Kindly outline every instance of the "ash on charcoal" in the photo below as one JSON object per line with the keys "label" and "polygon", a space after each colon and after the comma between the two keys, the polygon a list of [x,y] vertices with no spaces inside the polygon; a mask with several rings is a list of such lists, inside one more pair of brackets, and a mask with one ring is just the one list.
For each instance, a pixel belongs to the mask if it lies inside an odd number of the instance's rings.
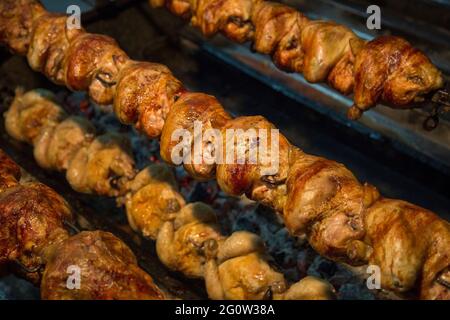
{"label": "ash on charcoal", "polygon": [[34,300],[39,299],[40,294],[39,293],[39,289],[35,287],[29,282],[19,278],[10,275],[0,279],[0,300],[15,300],[19,299],[24,300]]}

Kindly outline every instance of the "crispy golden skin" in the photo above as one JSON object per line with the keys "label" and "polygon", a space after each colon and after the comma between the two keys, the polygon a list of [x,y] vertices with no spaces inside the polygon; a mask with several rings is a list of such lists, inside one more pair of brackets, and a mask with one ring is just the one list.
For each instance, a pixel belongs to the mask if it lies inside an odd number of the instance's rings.
{"label": "crispy golden skin", "polygon": [[360,184],[350,171],[341,164],[322,158],[309,155],[296,151],[292,156],[293,158],[287,181],[287,198],[283,214],[286,226],[291,233],[298,236],[306,235],[310,243],[320,254],[337,260],[342,259],[346,260],[346,249],[349,242],[363,237],[365,232],[363,222],[365,209],[375,200],[370,197],[376,198],[377,194],[371,187]]}
{"label": "crispy golden skin", "polygon": [[[234,195],[241,195],[245,193],[249,198],[259,201],[278,210],[283,207],[286,190],[285,181],[288,174],[290,145],[286,138],[277,131],[273,132],[276,128],[262,116],[238,117],[227,122],[222,129],[224,162],[217,165],[217,171],[216,175],[219,186],[227,193]],[[227,134],[227,130],[235,130],[236,135]],[[234,157],[234,161],[226,161],[228,156]],[[267,146],[263,152],[262,145]],[[233,150],[229,145],[235,145]]]}
{"label": "crispy golden skin", "polygon": [[[211,36],[220,31],[229,38],[234,41],[242,43],[252,38],[253,34],[253,26],[251,20],[250,20],[254,3],[258,2],[260,0],[198,0],[196,3],[196,9],[191,21],[192,24],[199,27],[204,35]],[[177,5],[174,5],[176,13],[179,10]]]}
{"label": "crispy golden skin", "polygon": [[257,1],[254,7],[252,17],[252,21],[255,27],[254,42],[254,49],[259,52],[272,55],[275,64],[282,69],[289,71],[302,72],[303,68],[305,55],[302,40],[302,30],[304,25],[308,23],[308,19],[304,15],[292,8],[278,3],[266,1]]}
{"label": "crispy golden skin", "polygon": [[0,149],[0,194],[7,189],[16,185],[17,185],[21,176],[21,172],[20,168],[4,151]]}
{"label": "crispy golden skin", "polygon": [[[391,211],[392,205],[379,199],[378,192],[372,187],[362,184],[343,166],[332,161],[304,154],[286,142],[280,148],[281,170],[278,174],[261,176],[256,169],[261,165],[227,165],[217,169],[217,177],[222,188],[228,193],[237,194],[245,193],[251,198],[261,201],[283,213],[287,227],[292,234],[306,237],[319,252],[330,258],[356,264],[369,262],[371,255],[359,253],[374,251],[390,241],[391,234],[382,232],[368,235],[380,222],[369,219],[371,210]],[[255,26],[255,41],[258,36],[258,30],[275,30],[259,35],[261,49],[273,54],[274,46],[280,46],[282,38],[302,41],[285,41],[281,48],[292,50],[292,59],[290,53],[283,56],[283,64],[288,64],[289,58],[304,70],[306,77],[312,81],[326,79],[340,90],[347,92],[353,85],[355,93],[355,105],[350,111],[350,118],[357,118],[366,110],[382,100],[397,108],[404,108],[442,85],[442,76],[426,57],[404,40],[394,37],[382,37],[366,43],[354,37],[349,30],[331,23],[307,22],[299,28],[299,14],[287,7],[262,2],[253,8],[252,21]],[[91,96],[96,97],[112,94],[116,81],[108,81],[108,76],[126,76],[120,71],[127,59],[118,65],[114,63],[114,52],[121,52],[113,40],[97,35],[80,35],[70,46],[67,56],[74,66],[79,64],[79,69],[69,71],[74,73],[74,77],[66,77],[68,87],[75,85],[85,89],[91,87]],[[398,279],[383,285],[390,286],[392,282],[397,291],[407,290],[416,279],[426,279],[421,286],[421,297],[446,297],[448,288],[448,265],[444,264],[437,269],[432,262],[421,265],[414,263],[415,276],[407,267],[385,273]],[[420,245],[423,256],[440,257],[436,252],[448,257],[448,243],[442,240],[448,238],[448,228],[441,222],[433,224],[433,235],[424,232],[424,241],[431,245]],[[417,227],[410,227],[412,237],[401,236],[402,229],[398,228],[397,246],[403,250],[388,252],[396,256],[400,266],[408,259],[411,238],[419,237],[422,233]],[[245,117],[225,122],[231,128],[270,127],[257,117]],[[167,114],[159,112],[147,112],[138,126],[146,126],[162,128]],[[10,126],[11,133],[25,140],[32,140],[43,124],[24,121],[28,136],[11,128],[20,128],[23,126]],[[430,213],[422,209],[411,209],[401,206],[393,212],[407,212],[411,219],[430,219]],[[26,17],[14,7],[16,3],[29,5],[32,0],[15,2],[7,1],[14,20]],[[6,28],[2,19],[2,41],[11,47],[15,47],[14,40],[4,36]],[[110,176],[104,166],[100,166],[100,181],[110,182]],[[381,264],[393,264],[388,254],[382,255],[374,254]],[[199,7],[197,1],[178,1],[188,5],[194,15]],[[104,67],[113,71],[101,74],[107,76],[93,79],[99,69]],[[90,157],[86,149],[77,153],[82,159]],[[30,28],[21,26],[25,36],[20,41],[26,40]],[[316,54],[322,57],[322,62],[315,59]],[[106,83],[111,91],[101,87]],[[279,18],[272,14],[276,11],[280,13]],[[139,82],[128,85],[139,87]],[[98,84],[102,90],[95,93]],[[260,23],[259,19],[265,19],[266,23]],[[12,123],[23,121],[16,118]],[[93,185],[85,185],[90,190]],[[85,168],[81,165],[78,172]],[[242,148],[247,152],[249,147]]]}
{"label": "crispy golden skin", "polygon": [[307,81],[314,82],[322,82],[326,80],[328,75],[342,58],[351,51],[350,42],[351,39],[356,39],[356,36],[350,29],[332,22],[318,21],[313,21],[305,25],[302,31],[302,47],[305,53],[303,73]]}
{"label": "crispy golden skin", "polygon": [[423,100],[424,95],[443,87],[443,76],[425,55],[410,45],[405,39],[389,36],[382,36],[368,43],[355,35],[349,28],[331,21],[311,21],[294,8],[276,2],[256,0],[151,0],[152,5],[161,7],[165,4],[172,13],[186,18],[191,17],[192,24],[197,27],[207,36],[220,32],[235,42],[253,41],[254,51],[271,55],[274,63],[282,70],[303,73],[306,80],[313,83],[326,81],[332,87],[344,94],[355,93],[355,105],[348,111],[348,118],[358,119],[363,112],[374,106],[379,102],[385,102],[388,106],[399,109],[414,107],[414,103]]}
{"label": "crispy golden skin", "polygon": [[[152,278],[139,267],[132,251],[119,239],[110,233],[101,231],[84,231],[63,242],[54,252],[49,260],[43,276],[41,287],[41,299],[58,300],[158,300],[164,299],[164,295],[153,282]],[[67,285],[70,267],[78,267],[80,272],[80,288],[69,289]]]}
{"label": "crispy golden skin", "polygon": [[357,257],[362,257],[368,260],[369,264],[379,266],[381,271],[381,281],[384,288],[400,292],[405,292],[416,288],[420,288],[422,299],[450,299],[450,291],[448,286],[443,285],[440,281],[448,281],[450,261],[450,224],[427,210],[401,200],[381,199],[367,210],[365,222],[366,230],[366,246],[359,241],[353,243],[349,250]]}
{"label": "crispy golden skin", "polygon": [[30,67],[36,71],[42,71],[49,79],[58,84],[64,84],[64,72],[63,65],[66,54],[71,41],[85,31],[77,28],[67,29],[67,16],[58,14],[46,13],[38,18],[35,23],[32,34],[29,48],[27,53],[27,57]]}
{"label": "crispy golden skin", "polygon": [[120,70],[129,59],[125,52],[120,49],[114,39],[103,35],[85,33],[75,38],[67,50],[64,63],[65,83],[71,90],[88,90],[91,98],[96,102],[100,104],[107,104],[112,103],[118,76]]}
{"label": "crispy golden skin", "polygon": [[185,204],[184,199],[172,185],[166,182],[153,182],[143,187],[129,197],[126,202],[126,207],[129,224],[134,230],[140,232],[146,237],[156,239],[159,231],[163,223],[168,220],[173,219],[173,215],[177,213]]}
{"label": "crispy golden skin", "polygon": [[134,124],[136,128],[152,138],[156,138],[160,136],[166,118],[174,101],[183,90],[181,82],[172,75],[168,68],[160,64],[130,61],[122,70],[119,77],[114,99],[114,110],[120,121],[127,124]]}
{"label": "crispy golden skin", "polygon": [[183,197],[178,191],[178,187],[172,170],[166,164],[153,164],[148,166],[139,172],[134,179],[127,183],[124,187],[128,192],[125,197],[126,212],[130,226],[136,231],[141,233],[145,236],[153,239],[157,238],[159,230],[165,221],[173,220],[176,214],[185,204]]}
{"label": "crispy golden skin", "polygon": [[[161,137],[161,157],[168,163],[175,164],[173,160],[174,153],[182,151],[175,147],[181,142],[176,135],[176,131],[183,130],[187,131],[190,135],[191,141],[183,141],[183,145],[188,153],[181,156],[186,170],[195,178],[201,180],[207,180],[214,177],[216,161],[214,161],[215,153],[221,150],[216,148],[215,139],[219,138],[214,135],[207,135],[207,131],[218,130],[231,118],[228,114],[214,97],[200,93],[185,93],[174,104],[164,126]],[[193,144],[197,139],[197,145],[201,145],[203,152],[198,152]],[[199,129],[201,124],[201,130],[195,130],[196,125]],[[207,150],[212,150],[209,154]],[[203,139],[199,140],[202,135]],[[194,157],[197,156],[198,160]]]}
{"label": "crispy golden skin", "polygon": [[[43,184],[37,183],[26,183],[9,189],[0,194],[0,264],[11,262],[16,260],[29,269],[33,269],[44,265],[53,245],[65,239],[69,236],[64,226],[64,220],[72,221],[72,212],[66,201],[53,190]],[[40,273],[26,274],[31,280],[37,282],[39,281]]]}

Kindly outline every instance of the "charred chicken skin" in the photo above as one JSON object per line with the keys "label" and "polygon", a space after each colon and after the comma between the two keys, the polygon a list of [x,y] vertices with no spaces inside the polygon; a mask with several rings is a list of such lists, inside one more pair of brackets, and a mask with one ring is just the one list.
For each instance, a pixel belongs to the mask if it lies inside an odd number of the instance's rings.
{"label": "charred chicken skin", "polygon": [[[52,189],[40,183],[19,183],[21,169],[0,149],[0,183],[15,181],[15,186],[10,183],[0,190],[0,267],[7,265],[15,272],[40,286],[42,299],[97,299],[163,299],[164,295],[155,285],[151,277],[138,267],[134,254],[121,240],[109,233],[100,231],[83,232],[71,237],[66,227],[66,222],[73,223],[73,212],[65,200]],[[79,267],[80,287],[68,288],[69,267]]]}
{"label": "charred chicken skin", "polygon": [[[220,186],[236,195],[243,193],[275,209],[283,218],[290,233],[296,236],[305,237],[320,254],[332,259],[356,265],[376,261],[385,266],[389,265],[390,254],[399,254],[398,261],[407,261],[410,254],[408,243],[426,243],[417,247],[422,258],[408,265],[407,270],[404,263],[399,270],[386,269],[383,275],[388,278],[382,281],[383,286],[398,292],[413,291],[418,288],[417,296],[428,299],[445,297],[449,290],[448,273],[450,247],[445,245],[449,232],[448,223],[427,210],[410,204],[392,209],[388,202],[370,185],[361,183],[341,164],[319,157],[309,155],[290,144],[284,136],[280,134],[280,171],[276,174],[259,174],[254,165],[221,164],[195,167],[188,165],[194,173],[201,172],[200,177],[211,177],[214,171]],[[321,59],[337,65],[325,66],[305,57],[303,68],[311,68],[313,74],[321,77],[336,66],[345,73],[345,82],[335,77],[337,83],[347,84],[350,67],[354,69],[354,88],[374,89],[382,96],[399,102],[402,106],[406,100],[416,100],[421,95],[442,82],[440,74],[425,56],[405,41],[394,37],[384,37],[364,44],[349,32],[326,23],[316,21],[302,28],[302,41],[296,43],[297,47],[305,41],[312,47],[304,48],[305,53],[324,41],[324,50],[338,50],[341,54],[328,60],[331,56]],[[192,117],[185,123],[172,114],[177,101],[171,105],[165,119],[160,108],[146,108],[147,101],[140,105],[138,94],[134,104],[127,104],[127,113],[138,114],[142,110],[156,110],[154,115],[149,111],[148,119],[164,119],[163,138],[166,127],[170,133],[197,120],[205,122],[198,111],[203,104],[197,99],[187,99],[192,93],[185,92],[177,95],[178,100],[182,101],[181,110],[193,110],[186,115]],[[370,211],[377,207],[380,212],[389,212],[395,217],[407,216],[409,221],[414,221],[424,216],[431,220],[437,220],[441,226],[431,235],[424,224],[421,229],[416,225],[407,230],[396,229],[392,233],[398,243],[377,256],[376,246],[386,242],[390,235],[384,232],[385,228],[377,228],[378,221],[370,219]],[[264,128],[273,127],[267,120],[253,117],[243,117],[224,121],[225,125],[217,122],[218,130],[226,127],[247,128],[256,123]],[[380,85],[369,86],[365,81],[372,82],[372,74],[366,74],[361,70],[375,68],[386,80]],[[226,114],[222,106],[218,106],[211,97],[203,96],[206,111],[210,105],[212,114]],[[398,282],[399,273],[412,275],[398,286],[388,284]],[[404,83],[412,90],[406,90],[407,96],[398,96],[395,88],[405,88]],[[336,43],[325,41],[329,32],[322,32],[322,28],[331,32]],[[360,58],[359,55],[369,55],[377,51],[377,58]],[[347,37],[350,49],[337,41]],[[126,79],[122,73],[126,68],[121,67],[117,79]],[[88,60],[97,66],[96,53]],[[255,7],[276,4],[255,2]],[[164,146],[161,150],[164,159],[169,153]],[[375,65],[368,64],[378,59],[383,63]],[[104,57],[111,63],[112,56],[105,53]],[[120,81],[113,88],[117,91],[121,86]],[[121,110],[116,105],[115,112],[120,115]],[[362,105],[356,106],[358,110],[367,107]],[[362,247],[365,254],[357,254]],[[4,40],[8,46],[10,38]],[[120,96],[121,92],[115,92],[115,96]],[[435,259],[441,263],[434,264]],[[141,83],[133,83],[136,87]],[[28,139],[35,135],[31,133]]]}

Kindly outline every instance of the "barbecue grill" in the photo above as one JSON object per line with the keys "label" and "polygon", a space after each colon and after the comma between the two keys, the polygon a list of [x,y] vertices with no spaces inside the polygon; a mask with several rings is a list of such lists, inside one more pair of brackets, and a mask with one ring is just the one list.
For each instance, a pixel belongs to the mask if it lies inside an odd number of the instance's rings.
{"label": "barbecue grill", "polygon": [[[444,95],[450,88],[441,89],[440,101],[430,98],[421,109],[397,110],[382,105],[364,114],[359,121],[348,120],[345,115],[353,100],[321,84],[309,84],[301,74],[281,72],[271,61],[270,57],[252,52],[249,44],[236,44],[222,35],[206,38],[196,29],[163,8],[151,8],[146,1],[81,1],[83,26],[90,32],[112,36],[133,60],[151,61],[166,65],[188,90],[214,95],[233,116],[262,115],[274,124],[295,145],[307,152],[344,163],[362,181],[369,181],[388,197],[403,199],[433,211],[445,220],[450,221],[448,185],[450,174],[450,117],[446,112],[450,99]],[[219,192],[216,182],[200,183],[188,178],[182,169],[177,169],[176,176],[188,200],[209,202],[218,209],[219,221],[226,234],[241,229],[261,234],[269,251],[289,280],[294,281],[307,274],[326,278],[336,287],[339,299],[388,299],[409,298],[385,291],[371,290],[365,286],[365,267],[352,267],[320,257],[303,241],[292,240],[279,219],[273,216],[273,210],[244,199],[230,200]],[[63,174],[43,170],[36,164],[31,146],[16,141],[8,135],[1,120],[0,131],[0,148],[22,167],[28,179],[41,181],[59,192],[76,211],[76,229],[109,231],[124,241],[136,255],[140,265],[169,297],[183,299],[204,299],[208,297],[202,281],[189,279],[163,265],[157,257],[154,241],[138,235],[129,227],[123,209],[118,207],[114,199],[78,193],[70,187]],[[327,0],[311,1],[287,0],[282,2],[303,11],[309,18],[334,20],[349,27],[366,41],[382,34],[395,34],[404,37],[427,54],[442,72],[445,80],[450,81],[450,7],[442,1],[418,1],[417,8],[407,1],[382,2],[382,30],[369,32],[365,26],[367,1]],[[133,142],[133,152],[140,170],[151,161],[149,154],[159,159],[158,142],[145,139],[131,127],[120,124],[105,108],[88,101],[89,97],[82,93],[73,93],[55,84],[30,69],[25,58],[13,55],[2,48],[0,70],[1,113],[9,107],[17,87],[28,89],[45,88],[54,91],[66,108],[74,110],[85,103],[84,112],[74,111],[88,117],[104,132],[111,130],[129,135]],[[39,298],[38,290],[27,282],[13,276],[0,279],[0,298]],[[43,1],[48,10],[64,10],[67,6],[61,2]],[[234,205],[234,211],[225,209]],[[431,129],[430,121],[437,126]]]}

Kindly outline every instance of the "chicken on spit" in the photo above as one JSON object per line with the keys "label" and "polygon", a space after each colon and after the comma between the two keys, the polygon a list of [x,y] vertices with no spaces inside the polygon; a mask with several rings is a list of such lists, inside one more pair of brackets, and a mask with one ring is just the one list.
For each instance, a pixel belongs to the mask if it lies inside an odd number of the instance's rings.
{"label": "chicken on spit", "polygon": [[68,116],[62,108],[54,102],[54,97],[51,92],[44,90],[38,90],[30,91],[24,94],[19,90],[10,108],[5,114],[5,126],[8,133],[17,140],[28,142],[34,145],[34,154],[38,163],[45,168],[61,171],[66,171],[67,180],[76,191],[87,193],[97,193],[101,195],[115,196],[119,194],[123,184],[135,175],[134,164],[131,154],[129,141],[119,134],[107,133],[94,138],[95,128],[84,119],[76,116]]}
{"label": "chicken on spit", "polygon": [[[211,241],[222,243],[226,238],[220,231],[216,216],[211,207],[199,202],[186,205],[184,198],[178,191],[176,181],[172,171],[167,165],[157,163],[146,167],[133,177],[122,173],[123,182],[119,190],[124,194],[117,199],[120,204],[124,203],[130,227],[145,237],[156,240],[157,254],[161,261],[170,269],[181,272],[188,277],[203,278],[205,270],[207,245]],[[138,272],[132,267],[130,271],[121,266],[132,260],[126,251],[122,256],[116,253],[125,251],[106,235],[84,232],[65,241],[58,248],[58,255],[54,255],[55,249],[46,254],[47,266],[44,273],[41,287],[43,297],[51,299],[95,299],[148,298],[147,291],[142,295],[138,289],[146,275]],[[94,139],[92,124],[86,120],[71,116],[57,125],[53,123],[42,127],[38,136],[50,134],[49,138],[37,140],[46,145],[41,146],[35,142],[35,154],[43,155],[38,162],[48,162],[44,167],[51,169],[48,163],[53,155],[48,150],[61,150],[60,146],[68,144],[71,148],[63,148],[65,152],[54,152],[56,159],[69,163],[68,171],[86,156],[87,167],[79,166],[79,185],[67,175],[69,181],[74,189],[84,187],[80,191],[104,194],[101,187],[91,188],[89,181],[104,182],[104,176],[88,168],[96,163],[88,159],[103,159],[110,161],[115,158],[108,153],[102,156],[104,149],[97,147],[97,140],[106,140],[113,134],[105,134]],[[261,243],[261,256],[251,263],[235,261],[232,266],[242,275],[251,274],[252,267],[267,270],[267,274],[254,274],[265,283],[270,283],[271,273],[276,273],[285,285],[277,291],[281,299],[287,288],[283,274],[274,271],[267,262],[269,258],[259,237],[251,235]],[[66,288],[63,280],[67,278],[67,266],[80,265],[80,271],[87,279],[87,286],[75,292]],[[242,287],[242,294],[249,299],[260,299],[261,295],[252,293],[253,287]],[[302,298],[308,299],[308,286],[295,286],[296,290]],[[119,279],[123,279],[124,283],[117,281],[115,287],[109,292],[110,273]],[[314,278],[310,278],[311,287],[319,286],[324,281]],[[79,144],[77,153],[69,151],[77,143]],[[133,161],[130,157],[130,171],[134,172]],[[114,168],[110,165],[98,165],[99,168]],[[231,299],[240,297],[231,293],[227,296]],[[66,140],[71,136],[75,136],[83,139]],[[101,273],[101,281],[97,281],[94,286],[92,279],[98,279]],[[226,242],[228,247],[233,246],[234,240]],[[126,292],[125,281],[129,287],[130,292]],[[111,192],[107,195],[116,196],[120,194]],[[58,136],[58,132],[66,132],[64,136]],[[9,112],[4,120],[10,121]],[[331,294],[322,298],[334,298]],[[150,292],[150,297],[155,296],[155,292]],[[19,93],[17,99],[24,97]],[[213,255],[209,253],[209,258],[213,259]],[[57,167],[59,171],[65,167]],[[45,99],[42,95],[38,99]],[[88,147],[81,146],[88,143]],[[215,285],[222,285],[221,281]],[[211,298],[215,297],[212,291]]]}
{"label": "chicken on spit", "polygon": [[[0,181],[14,181],[15,185],[10,184],[0,191],[0,266],[9,265],[13,267],[13,271],[36,284],[40,284],[42,299],[163,299],[164,295],[155,285],[151,277],[138,267],[135,256],[123,242],[108,232],[98,231],[86,231],[71,237],[65,225],[73,220],[73,212],[65,200],[52,189],[40,183],[20,183],[20,168],[0,149]],[[79,267],[80,285],[77,289],[67,287],[70,267]]]}
{"label": "chicken on spit", "polygon": [[279,272],[265,251],[264,245],[259,237],[254,234],[244,231],[239,231],[224,240],[211,240],[206,243],[208,260],[205,267],[205,281],[209,295],[215,299],[273,299],[296,300],[326,300],[333,299],[335,295],[334,288],[326,281],[310,276],[304,278],[287,289],[287,285],[283,275]]}
{"label": "chicken on spit", "polygon": [[[355,265],[380,261],[386,279],[381,283],[390,290],[389,283],[397,283],[406,273],[412,277],[392,290],[399,292],[412,291],[418,288],[417,295],[423,298],[444,298],[450,296],[449,283],[450,248],[447,244],[436,250],[436,243],[445,244],[450,232],[449,223],[437,217],[434,213],[414,205],[391,207],[390,203],[380,196],[374,187],[360,183],[343,165],[323,158],[308,155],[289,143],[286,138],[280,135],[280,174],[260,175],[253,165],[232,163],[209,167],[199,166],[209,176],[215,171],[219,185],[236,194],[246,193],[250,197],[263,202],[276,210],[284,218],[288,230],[292,235],[305,237],[319,253],[334,260],[343,261]],[[383,37],[364,44],[343,31],[349,43],[351,51],[357,61],[354,65],[354,88],[359,88],[371,76],[362,71],[358,76],[359,65],[370,72],[372,68],[385,77],[381,87],[377,84],[373,88],[379,95],[403,106],[409,100],[414,100],[442,84],[442,78],[440,74],[427,58],[408,43],[395,37]],[[394,217],[406,215],[411,222],[424,216],[440,225],[433,234],[426,232],[427,226],[410,228],[405,226],[392,232],[399,243],[386,249],[388,253],[378,257],[376,247],[389,239],[389,234],[377,226],[378,222],[369,218],[374,207],[383,212],[391,213]],[[138,93],[135,99],[136,104],[127,104],[126,114],[137,114],[136,120],[141,118],[140,113],[147,110],[146,119],[164,119],[163,133],[166,126],[174,133],[179,120],[173,115],[172,104],[165,118],[160,108],[147,108],[148,100],[144,99],[141,105]],[[0,4],[11,6],[14,18],[6,17],[0,19],[2,33],[9,27],[2,26],[14,19],[23,18],[22,12],[33,11],[27,18],[32,20],[40,11],[32,0],[23,0],[16,3],[6,0]],[[390,254],[398,253],[402,258],[397,261],[408,261],[409,243],[426,243],[417,247],[422,258],[399,269],[393,268],[389,262]],[[104,54],[104,59],[97,59],[97,51],[87,51],[86,56],[93,55],[84,61],[95,74],[102,70],[102,65],[112,65],[113,55]],[[249,128],[248,123],[261,123],[265,128],[274,126],[264,119],[256,121],[254,117],[244,117],[225,121],[224,126]],[[352,58],[346,46],[336,44],[335,49],[342,52],[342,57],[330,59],[338,63],[344,59],[340,66],[348,78],[347,65],[351,64]],[[321,25],[317,29],[305,26],[302,30],[302,43],[304,30],[318,34],[318,42],[312,35],[309,41],[313,47],[327,36],[318,29],[331,27],[327,23],[309,22]],[[201,105],[199,98],[207,100],[206,105],[212,105],[211,96],[183,99],[192,93],[184,92],[175,96],[187,105]],[[361,59],[360,55],[368,53],[374,50],[382,63],[378,65],[367,65],[368,58]],[[120,89],[127,68],[120,64],[114,78],[120,81],[113,86],[116,91]],[[185,116],[190,118],[185,124],[205,121],[198,112],[190,112]],[[389,91],[405,88],[404,84],[412,89],[405,97]],[[3,33],[0,37],[11,49],[15,38]],[[334,66],[323,69],[311,59],[311,65],[319,74],[325,70],[332,70]],[[366,254],[354,254],[355,242],[358,248],[363,247]],[[72,42],[65,55],[84,54],[73,51]],[[72,79],[66,77],[65,85],[73,89]],[[135,83],[127,83],[138,88],[145,81],[140,79]],[[355,101],[357,112],[367,107]],[[211,110],[216,109],[213,114],[220,114],[221,106],[215,105]],[[30,22],[28,27],[21,25],[25,32],[32,29]],[[16,10],[15,5],[25,6],[22,11]],[[85,80],[93,79],[91,74],[85,74]],[[257,1],[255,5],[275,5],[267,2],[261,4]],[[162,147],[162,155],[167,154],[167,147]],[[86,90],[90,85],[80,79]],[[115,111],[118,115],[122,110],[116,105]],[[332,32],[340,32],[340,28],[331,28]],[[227,0],[239,4],[241,0]],[[91,97],[99,97],[90,90]],[[120,96],[121,92],[115,92],[115,97]],[[78,47],[78,51],[83,51],[85,47]],[[280,20],[282,15],[272,17]],[[435,265],[432,261],[443,261]],[[111,41],[104,46],[111,47]],[[187,163],[186,167],[196,168]],[[79,68],[72,64],[70,68]],[[137,66],[143,69],[147,66]],[[191,109],[185,105],[185,110]],[[251,152],[246,148],[245,153]],[[304,44],[297,42],[297,46]]]}
{"label": "chicken on spit", "polygon": [[8,264],[12,266],[14,261],[25,267],[17,270],[32,270],[23,275],[35,283],[39,283],[43,266],[45,265],[46,256],[53,246],[67,239],[69,235],[64,226],[64,220],[71,221],[73,212],[65,201],[51,189],[41,183],[26,183],[6,189],[0,195],[0,264]]}
{"label": "chicken on spit", "polygon": [[[210,247],[212,242],[219,245],[223,253],[234,250],[241,254],[239,250],[246,247],[243,241],[239,240],[241,232],[235,233],[229,237],[225,237],[220,231],[216,215],[210,206],[200,202],[186,204],[177,201],[177,211],[169,201],[156,201],[154,194],[161,196],[164,192],[163,186],[173,192],[173,175],[167,166],[159,164],[152,164],[139,173],[129,185],[131,191],[126,197],[127,214],[130,225],[145,236],[156,240],[156,248],[159,259],[169,268],[192,278],[204,278],[209,297],[213,299],[252,299],[273,298],[259,293],[275,285],[271,282],[272,274],[277,274],[277,280],[284,284],[276,291],[280,299],[285,297],[304,299],[314,298],[308,295],[312,288],[318,287],[322,288],[323,281],[315,277],[309,278],[310,285],[297,288],[297,284],[293,285],[298,295],[291,293],[291,288],[286,292],[288,285],[281,273],[274,271],[273,267],[268,264],[269,257],[261,239],[253,233],[243,233],[258,243],[260,255],[257,259],[249,258],[234,261],[230,266],[230,273],[235,273],[246,277],[260,283],[261,289],[256,293],[254,287],[243,285],[240,290],[241,295],[232,293],[235,289],[232,285],[227,288],[227,278],[213,280],[207,273],[208,266],[215,258],[217,251],[212,251]],[[324,299],[331,299],[335,297],[331,287],[328,283],[330,290],[326,295],[313,290],[316,294]],[[147,191],[136,199],[136,189]],[[160,215],[154,212],[164,212],[166,222],[162,220]],[[153,226],[154,233],[145,232],[149,226]],[[221,296],[216,294],[217,289],[226,294]],[[136,223],[136,218],[144,223]],[[259,272],[254,270],[265,270],[265,272]],[[134,204],[138,202],[139,208]],[[242,279],[234,279],[238,282]],[[225,286],[222,290],[218,288]],[[176,196],[181,199],[181,195]]]}
{"label": "chicken on spit", "polygon": [[167,6],[173,14],[189,19],[192,25],[197,27],[208,37],[220,32],[230,39],[237,42],[253,41],[253,49],[258,52],[271,55],[274,62],[278,67],[286,71],[302,73],[307,81],[314,83],[325,82],[338,91],[346,95],[354,92],[354,104],[347,114],[350,119],[358,119],[363,113],[381,101],[394,108],[401,109],[417,106],[417,102],[423,101],[425,95],[442,87],[444,83],[441,73],[422,52],[414,48],[404,39],[393,36],[383,36],[367,42],[359,38],[347,27],[328,21],[314,21],[307,18],[295,9],[286,5],[270,1],[256,0],[148,0],[153,7]]}

